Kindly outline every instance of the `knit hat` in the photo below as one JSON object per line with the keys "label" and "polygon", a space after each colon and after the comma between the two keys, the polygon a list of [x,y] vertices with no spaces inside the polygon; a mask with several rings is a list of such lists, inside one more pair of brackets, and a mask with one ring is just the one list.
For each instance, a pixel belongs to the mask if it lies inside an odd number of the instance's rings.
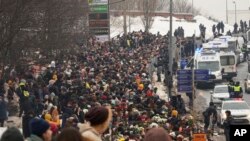
{"label": "knit hat", "polygon": [[90,122],[91,126],[99,125],[104,123],[109,117],[109,110],[105,107],[100,106],[96,106],[92,108],[86,113],[85,118],[86,120]]}
{"label": "knit hat", "polygon": [[29,124],[30,126],[31,133],[38,136],[42,136],[43,132],[44,133],[50,128],[50,124],[43,119],[39,118],[33,118],[30,122]]}

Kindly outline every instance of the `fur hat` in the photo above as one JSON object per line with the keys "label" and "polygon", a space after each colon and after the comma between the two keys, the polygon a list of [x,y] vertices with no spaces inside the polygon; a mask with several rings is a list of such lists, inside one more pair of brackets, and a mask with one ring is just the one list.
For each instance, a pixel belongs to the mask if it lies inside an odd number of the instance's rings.
{"label": "fur hat", "polygon": [[50,124],[41,118],[34,118],[30,121],[29,125],[30,123],[30,127],[31,133],[38,136],[42,136],[42,134],[46,132],[50,127]]}

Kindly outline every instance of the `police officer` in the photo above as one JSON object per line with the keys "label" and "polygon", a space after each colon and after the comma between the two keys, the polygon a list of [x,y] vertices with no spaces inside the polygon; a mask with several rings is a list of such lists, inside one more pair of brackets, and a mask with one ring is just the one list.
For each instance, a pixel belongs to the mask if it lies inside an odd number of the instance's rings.
{"label": "police officer", "polygon": [[19,117],[21,117],[24,111],[25,112],[27,110],[29,106],[28,107],[29,101],[29,93],[27,89],[27,87],[26,82],[23,78],[19,84],[19,86],[16,90],[16,92],[19,98],[19,107],[20,105]]}
{"label": "police officer", "polygon": [[240,83],[241,82],[237,81],[234,87],[234,98],[242,98],[243,97],[242,93],[243,91],[241,85],[240,87]]}

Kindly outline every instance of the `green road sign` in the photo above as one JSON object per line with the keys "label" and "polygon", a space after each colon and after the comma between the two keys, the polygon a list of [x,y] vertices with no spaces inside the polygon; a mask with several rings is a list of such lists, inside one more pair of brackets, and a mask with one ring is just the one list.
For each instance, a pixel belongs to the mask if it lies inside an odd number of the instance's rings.
{"label": "green road sign", "polygon": [[93,5],[90,7],[90,11],[96,13],[107,13],[108,11],[108,5]]}

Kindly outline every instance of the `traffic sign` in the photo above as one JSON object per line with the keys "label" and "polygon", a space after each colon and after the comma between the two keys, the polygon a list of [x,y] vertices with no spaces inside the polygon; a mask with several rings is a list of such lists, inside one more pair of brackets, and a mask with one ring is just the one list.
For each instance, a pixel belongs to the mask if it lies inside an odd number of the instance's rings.
{"label": "traffic sign", "polygon": [[195,81],[208,81],[209,79],[209,70],[201,69],[196,69],[194,72],[195,76],[195,78],[194,76]]}
{"label": "traffic sign", "polygon": [[192,75],[192,70],[177,70],[177,75],[187,75],[185,74],[189,75]]}
{"label": "traffic sign", "polygon": [[178,81],[177,83],[178,85],[191,86],[192,84],[192,80],[188,80],[190,81]]}
{"label": "traffic sign", "polygon": [[178,75],[177,78],[178,81],[187,81],[192,80],[192,73],[191,75],[187,74],[182,74],[184,75]]}
{"label": "traffic sign", "polygon": [[108,0],[88,0],[88,2],[90,5],[97,4],[108,4]]}
{"label": "traffic sign", "polygon": [[209,79],[209,75],[202,75],[199,74],[195,75],[195,79],[194,77],[195,81],[208,81]]}
{"label": "traffic sign", "polygon": [[178,70],[177,73],[177,80],[178,80],[177,85],[178,89],[177,87],[178,92],[183,92],[187,93],[188,92],[192,92],[192,70]]}
{"label": "traffic sign", "polygon": [[90,11],[93,13],[107,13],[108,11],[108,5],[106,4],[104,5],[95,5],[90,7]]}
{"label": "traffic sign", "polygon": [[192,92],[192,85],[190,86],[184,86],[180,85],[179,87],[178,85],[178,92],[183,92],[187,93],[188,92]]}
{"label": "traffic sign", "polygon": [[200,74],[207,75],[209,74],[209,70],[203,69],[198,69],[194,70],[195,75],[196,74]]}

